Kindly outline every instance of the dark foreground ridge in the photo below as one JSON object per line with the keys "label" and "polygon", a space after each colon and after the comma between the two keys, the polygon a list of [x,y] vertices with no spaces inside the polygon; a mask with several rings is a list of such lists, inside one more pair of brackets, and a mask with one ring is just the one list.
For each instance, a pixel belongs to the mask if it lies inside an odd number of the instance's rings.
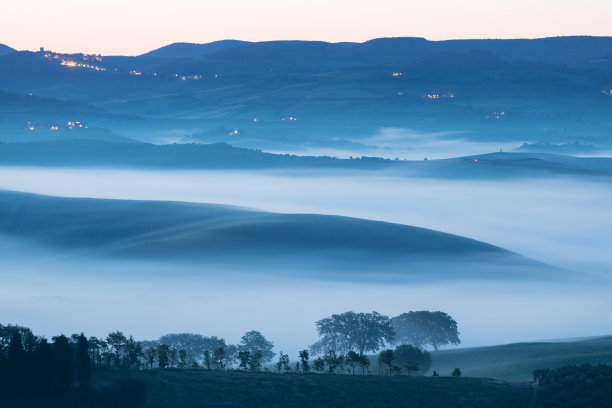
{"label": "dark foreground ridge", "polygon": [[593,364],[612,364],[612,336],[605,336],[576,341],[526,342],[494,346],[470,348],[462,348],[432,352],[433,363],[432,369],[442,373],[449,372],[455,367],[461,367],[463,373],[468,376],[478,377],[495,378],[511,381],[529,381],[532,377],[531,373],[538,368],[545,367],[553,369],[570,365]]}
{"label": "dark foreground ridge", "polygon": [[317,375],[227,372],[221,374],[199,370],[148,371],[141,377],[149,384],[148,407],[165,407],[188,406],[194,401],[206,401],[206,406],[213,407],[339,407],[369,407],[442,408],[449,407],[464,408],[506,408],[527,407],[532,393],[531,387],[478,378],[353,376],[345,375]]}

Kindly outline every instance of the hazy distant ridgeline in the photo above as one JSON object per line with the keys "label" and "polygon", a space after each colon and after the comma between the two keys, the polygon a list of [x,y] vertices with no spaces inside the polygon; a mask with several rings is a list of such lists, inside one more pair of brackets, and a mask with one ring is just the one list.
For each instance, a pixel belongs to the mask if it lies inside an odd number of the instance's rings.
{"label": "hazy distant ridgeline", "polygon": [[[560,37],[535,40],[464,40],[432,42],[416,38],[377,39],[363,43],[333,43],[298,41],[248,42],[224,41],[207,44],[173,44],[139,57],[112,56],[94,63],[107,70],[61,66],[58,60],[39,52],[13,52],[0,57],[0,88],[21,95],[33,93],[33,99],[20,102],[18,110],[8,106],[0,108],[1,140],[58,138],[54,133],[44,130],[46,125],[60,125],[59,134],[68,120],[87,121],[92,132],[104,139],[103,129],[107,134],[164,143],[169,141],[226,142],[241,146],[291,151],[291,147],[310,147],[345,148],[388,127],[417,129],[422,132],[445,132],[450,139],[464,138],[483,141],[548,142],[558,144],[580,143],[577,149],[605,150],[611,148],[609,114],[612,103],[612,39],[608,37]],[[57,112],[62,109],[41,110],[38,97],[75,101],[98,108],[94,111]],[[81,55],[61,57],[92,64]],[[29,131],[28,121],[40,125]]]}
{"label": "hazy distant ridgeline", "polygon": [[381,38],[359,43],[352,42],[332,43],[309,41],[281,41],[253,42],[230,40],[218,41],[206,44],[174,43],[141,55],[168,58],[200,58],[218,52],[225,54],[236,53],[247,49],[254,53],[268,53],[272,50],[283,49],[284,46],[310,46],[314,49],[319,49],[322,55],[327,49],[342,50],[350,50],[354,58],[369,62],[376,61],[392,61],[417,57],[433,53],[454,52],[467,53],[477,50],[487,51],[506,58],[527,59],[539,59],[559,61],[586,60],[603,57],[606,51],[612,52],[612,37],[577,36],[573,37],[556,37],[533,39],[511,39],[501,40],[491,39],[430,41],[423,38],[411,37]]}
{"label": "hazy distant ridgeline", "polygon": [[2,44],[0,44],[0,56],[2,56],[10,53],[15,51],[14,49],[6,45]]}
{"label": "hazy distant ridgeline", "polygon": [[500,279],[521,277],[534,280],[567,277],[566,273],[529,260],[498,247],[474,240],[422,228],[346,217],[303,214],[275,214],[217,205],[146,201],[61,198],[12,192],[0,192],[0,234],[40,244],[66,253],[84,257],[101,256],[150,260],[214,262],[238,269],[261,265],[320,270],[324,274],[331,270],[346,278],[354,271],[382,274],[398,274],[407,278],[442,277],[457,279],[474,277]]}
{"label": "hazy distant ridgeline", "polygon": [[185,169],[285,169],[389,171],[393,174],[414,177],[490,179],[525,177],[573,176],[597,177],[601,181],[612,180],[612,158],[585,158],[539,153],[496,153],[439,160],[418,160],[407,161],[389,160],[373,157],[364,157],[352,159],[341,159],[324,156],[302,156],[266,153],[261,151],[234,147],[223,143],[211,144],[185,144],[157,145],[142,143],[109,143],[96,140],[61,140],[53,142],[0,143],[0,166],[30,166],[118,168]]}
{"label": "hazy distant ridgeline", "polygon": [[141,57],[148,56],[148,57],[171,58],[196,58],[226,49],[233,48],[243,45],[249,44],[252,42],[236,40],[222,40],[204,44],[190,43],[174,43],[146,53],[141,55]]}

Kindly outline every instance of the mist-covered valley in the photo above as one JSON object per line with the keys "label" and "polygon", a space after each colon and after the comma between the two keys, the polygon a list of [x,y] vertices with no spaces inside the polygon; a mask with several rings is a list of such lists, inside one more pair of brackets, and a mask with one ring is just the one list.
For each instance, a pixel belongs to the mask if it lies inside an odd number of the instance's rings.
{"label": "mist-covered valley", "polygon": [[[385,171],[321,170],[183,170],[2,167],[2,224],[3,250],[5,305],[21,321],[38,323],[42,306],[57,328],[58,319],[50,317],[64,310],[66,330],[85,319],[80,313],[67,312],[86,299],[96,299],[78,308],[84,313],[100,316],[90,331],[104,331],[124,320],[140,338],[158,337],[160,315],[169,319],[163,331],[193,331],[235,337],[252,325],[268,330],[283,350],[297,352],[303,339],[315,336],[312,322],[329,310],[375,310],[391,314],[407,309],[449,309],[462,323],[463,344],[470,346],[549,338],[572,337],[573,333],[605,334],[609,326],[610,246],[609,234],[612,194],[606,177],[557,176],[492,180],[412,178]],[[421,233],[392,224],[368,223],[366,219],[429,228]],[[295,216],[291,214],[324,214],[357,217],[346,221],[340,217]],[[450,237],[449,246],[440,252],[440,244]],[[11,193],[10,189],[49,196]],[[156,324],[149,324],[151,313],[157,313]],[[61,197],[91,197],[87,200]],[[435,231],[454,234],[437,236]],[[227,318],[234,322],[228,331]]]}
{"label": "mist-covered valley", "polygon": [[460,323],[462,346],[477,346],[522,341],[610,334],[612,277],[612,198],[610,38],[571,37],[542,40],[433,42],[415,39],[381,39],[363,43],[230,42],[213,45],[176,44],[136,57],[5,50],[0,57],[0,304],[4,320],[28,326],[45,335],[83,331],[99,337],[119,327],[144,340],[171,332],[191,332],[223,336],[234,344],[246,330],[262,330],[280,349],[293,355],[316,340],[315,321],[334,312],[374,310],[392,316],[411,310],[445,310]]}

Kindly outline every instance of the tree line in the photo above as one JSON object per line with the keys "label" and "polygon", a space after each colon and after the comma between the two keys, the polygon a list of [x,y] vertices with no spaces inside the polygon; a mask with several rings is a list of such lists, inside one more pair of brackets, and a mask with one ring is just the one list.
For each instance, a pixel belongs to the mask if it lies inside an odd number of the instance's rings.
{"label": "tree line", "polygon": [[612,365],[598,365],[585,364],[578,366],[572,365],[555,369],[538,369],[533,372],[534,382],[538,384],[538,398],[541,408],[572,408],[576,407],[607,408],[612,407]]}
{"label": "tree line", "polygon": [[[154,341],[138,341],[120,331],[111,332],[105,338],[87,337],[82,333],[66,336],[62,334],[54,337],[50,341],[43,337],[34,335],[30,329],[14,325],[0,326],[0,374],[6,387],[14,393],[62,391],[88,388],[92,377],[92,366],[108,366],[129,369],[200,368],[212,370],[234,369],[247,371],[274,370],[281,372],[356,374],[367,374],[373,361],[378,361],[378,374],[423,373],[431,367],[431,355],[421,347],[429,344],[436,349],[442,345],[459,343],[457,324],[450,316],[442,312],[408,312],[392,318],[375,312],[360,313],[350,312],[335,314],[315,322],[319,340],[309,347],[299,352],[299,360],[292,364],[288,355],[281,351],[276,363],[271,363],[275,356],[273,343],[260,332],[253,330],[244,334],[237,345],[227,344],[223,338],[190,333],[167,334]],[[382,349],[376,358],[369,357],[366,353],[375,353]],[[383,349],[394,344],[396,349]]]}

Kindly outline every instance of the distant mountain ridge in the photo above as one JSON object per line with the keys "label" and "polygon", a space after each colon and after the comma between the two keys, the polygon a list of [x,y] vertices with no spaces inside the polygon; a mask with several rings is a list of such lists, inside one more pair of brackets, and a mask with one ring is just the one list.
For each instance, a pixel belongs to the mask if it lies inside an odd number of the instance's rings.
{"label": "distant mountain ridge", "polygon": [[2,44],[0,44],[0,56],[2,56],[10,53],[15,51],[14,49],[6,45]]}
{"label": "distant mountain ridge", "polygon": [[247,41],[233,40],[221,40],[203,44],[179,42],[170,44],[140,55],[141,56],[171,58],[197,58],[222,50],[232,48],[251,43]]}
{"label": "distant mountain ridge", "polygon": [[377,38],[361,43],[333,43],[318,41],[275,41],[253,42],[234,40],[225,40],[202,44],[176,43],[168,45],[141,55],[171,58],[184,57],[196,59],[221,53],[227,57],[232,54],[244,54],[250,56],[264,56],[274,51],[311,52],[315,49],[327,57],[332,57],[331,52],[338,52],[352,60],[387,62],[393,62],[438,53],[467,53],[478,50],[492,53],[505,58],[520,59],[537,59],[553,61],[576,60],[587,60],[604,57],[612,52],[612,37],[573,36],[530,39],[470,39],[431,41],[424,38],[410,37]]}
{"label": "distant mountain ridge", "polygon": [[350,159],[342,159],[326,156],[304,156],[268,153],[257,150],[235,147],[225,143],[203,144],[177,144],[157,145],[145,143],[111,143],[98,140],[67,139],[63,140],[34,141],[27,143],[0,143],[0,165],[9,166],[93,167],[158,168],[187,169],[251,169],[324,169],[333,170],[352,169],[366,171],[393,171],[397,174],[410,177],[467,178],[471,179],[560,176],[578,176],[596,177],[602,181],[612,180],[612,159],[599,157],[581,157],[544,153],[495,153],[435,160],[393,160],[374,157],[365,157]]}

